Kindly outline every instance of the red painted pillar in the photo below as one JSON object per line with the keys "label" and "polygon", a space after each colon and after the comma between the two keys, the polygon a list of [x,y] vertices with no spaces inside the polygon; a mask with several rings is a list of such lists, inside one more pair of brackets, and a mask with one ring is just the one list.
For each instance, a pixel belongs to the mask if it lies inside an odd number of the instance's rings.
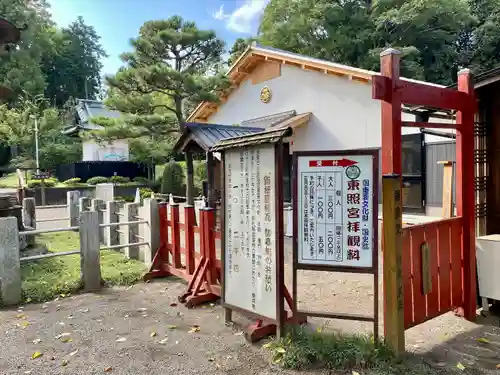
{"label": "red painted pillar", "polygon": [[160,236],[160,245],[161,257],[164,263],[168,264],[169,260],[168,241],[168,228],[167,207],[167,203],[159,203],[159,214]]}
{"label": "red painted pillar", "polygon": [[181,268],[180,238],[179,214],[179,208],[178,204],[173,204],[170,206],[171,218],[171,226],[172,244],[171,248],[173,257],[173,264],[174,268]]}
{"label": "red painted pillar", "polygon": [[209,262],[209,268],[208,272],[209,284],[216,284],[217,280],[216,254],[215,239],[215,210],[212,208],[207,208],[205,212],[205,223],[206,227],[205,229],[206,235],[205,239],[206,239],[205,245]]}
{"label": "red painted pillar", "polygon": [[396,85],[399,79],[400,69],[400,52],[394,49],[389,49],[381,53],[381,74],[386,77],[390,78],[390,85],[386,88],[391,94],[388,101],[381,101],[382,117],[382,174],[396,174],[401,175],[402,167],[402,148],[401,144],[402,140],[401,133],[402,126],[401,115],[401,99],[396,90]]}
{"label": "red painted pillar", "polygon": [[184,209],[185,211],[184,227],[185,241],[185,248],[186,270],[189,275],[193,275],[195,268],[195,249],[194,234],[195,218],[195,214],[194,207],[190,205],[186,205]]}
{"label": "red painted pillar", "polygon": [[463,218],[462,244],[463,270],[463,277],[464,315],[467,320],[474,320],[476,316],[476,265],[475,242],[475,205],[474,176],[474,122],[475,108],[474,87],[471,74],[469,70],[461,70],[458,75],[458,90],[468,94],[468,98],[463,106],[463,110],[457,112],[457,124],[460,124],[457,130],[456,143],[456,193],[457,215]]}

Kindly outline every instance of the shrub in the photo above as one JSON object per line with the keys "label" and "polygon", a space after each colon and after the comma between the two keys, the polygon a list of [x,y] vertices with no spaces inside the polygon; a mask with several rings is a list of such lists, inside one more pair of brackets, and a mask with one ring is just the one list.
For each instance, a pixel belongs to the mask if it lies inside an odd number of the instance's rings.
{"label": "shrub", "polygon": [[139,184],[149,184],[150,182],[150,180],[148,178],[140,176],[133,178],[133,182],[135,182]]}
{"label": "shrub", "polygon": [[63,184],[66,185],[72,186],[81,184],[81,178],[71,178],[69,179],[64,181]]}
{"label": "shrub", "polygon": [[[40,188],[42,185],[42,180],[31,180],[29,181],[28,182],[28,187],[31,188]],[[51,178],[47,179],[45,179],[44,182],[45,187],[53,187],[58,183],[57,179]]]}
{"label": "shrub", "polygon": [[102,183],[108,183],[109,181],[110,180],[106,177],[100,176],[94,176],[96,177],[89,178],[87,181],[88,184],[91,185],[96,185]]}
{"label": "shrub", "polygon": [[185,195],[185,190],[184,186],[185,176],[182,166],[174,161],[170,161],[170,162],[166,164],[164,169],[163,174],[161,189],[161,194],[172,194],[177,196],[181,196]]}
{"label": "shrub", "polygon": [[140,191],[140,195],[141,199],[150,198],[152,193],[153,193],[153,190],[149,188],[145,187],[142,187],[138,190]]}
{"label": "shrub", "polygon": [[118,196],[114,198],[114,201],[121,202],[130,202],[130,203],[134,202],[135,198],[134,196]]}
{"label": "shrub", "polygon": [[109,178],[109,182],[116,184],[122,184],[129,183],[131,182],[130,178],[121,176],[113,176]]}

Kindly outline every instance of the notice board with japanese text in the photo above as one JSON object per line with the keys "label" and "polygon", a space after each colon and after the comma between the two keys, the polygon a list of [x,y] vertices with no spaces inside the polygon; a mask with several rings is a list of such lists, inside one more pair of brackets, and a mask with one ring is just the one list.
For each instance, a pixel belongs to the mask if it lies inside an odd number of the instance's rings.
{"label": "notice board with japanese text", "polygon": [[224,151],[224,214],[223,257],[224,261],[223,304],[228,307],[240,309],[260,317],[278,321],[279,310],[280,286],[278,280],[278,251],[280,239],[278,224],[282,225],[282,214],[277,207],[282,207],[282,203],[277,205],[277,200],[281,198],[280,186],[282,179],[279,175],[276,159],[276,148],[274,144],[261,144],[248,147],[228,149]]}
{"label": "notice board with japanese text", "polygon": [[294,215],[296,219],[296,260],[299,267],[307,265],[337,268],[351,268],[373,269],[377,250],[378,204],[377,200],[378,166],[378,152],[370,150],[357,150],[342,152],[298,153],[295,157],[295,180]]}

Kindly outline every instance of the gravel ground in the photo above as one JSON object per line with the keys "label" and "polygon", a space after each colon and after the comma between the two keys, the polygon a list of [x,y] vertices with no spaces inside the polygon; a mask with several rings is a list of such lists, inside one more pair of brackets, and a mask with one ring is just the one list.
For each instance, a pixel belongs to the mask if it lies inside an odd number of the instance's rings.
{"label": "gravel ground", "polygon": [[[189,310],[180,305],[172,306],[185,286],[179,282],[160,281],[146,284],[139,284],[129,289],[119,288],[104,289],[102,293],[77,295],[44,304],[28,305],[20,310],[13,309],[0,311],[0,374],[100,374],[104,373],[133,375],[138,374],[230,374],[247,375],[288,374],[288,372],[270,366],[265,352],[257,345],[249,345],[239,331],[232,327],[226,327],[223,321],[223,309],[218,306]],[[33,360],[32,354],[38,351],[43,355]],[[189,332],[195,326],[199,326],[199,332]],[[245,318],[239,317],[241,323]]]}
{"label": "gravel ground", "polygon": [[[266,356],[258,347],[247,344],[241,335],[229,327],[225,327],[222,320],[223,312],[219,306],[203,309],[188,310],[181,306],[170,306],[184,290],[185,284],[164,281],[147,284],[140,284],[129,290],[115,288],[106,290],[97,295],[79,295],[42,305],[29,305],[25,309],[29,325],[23,328],[23,319],[16,318],[17,310],[0,311],[0,374],[24,374],[26,370],[41,374],[99,374],[111,366],[113,374],[161,374],[175,371],[179,374],[287,374],[281,370],[269,367]],[[456,369],[459,363],[474,374],[499,373],[500,355],[500,322],[498,317],[479,317],[476,323],[470,323],[449,313],[406,331],[407,350],[440,367]],[[374,293],[373,276],[322,272],[300,271],[298,281],[298,308],[309,310],[372,315]],[[319,319],[309,319],[309,324],[343,332],[358,333],[372,333],[372,323]],[[291,262],[292,246],[290,239],[285,239],[285,279],[290,291],[292,278]],[[64,332],[71,333],[72,343],[64,343],[54,337]],[[380,281],[380,333],[383,333],[383,301]],[[193,325],[200,325],[200,333],[187,333]],[[46,210],[43,215],[57,217],[64,212],[50,212]],[[31,355],[37,350],[43,353],[42,357],[32,360]],[[115,340],[124,336],[127,341],[120,343]],[[169,330],[167,325],[176,325],[177,329]],[[239,316],[239,323],[249,322]],[[38,344],[32,344],[37,338],[43,340]],[[163,344],[157,343],[166,337],[167,341]],[[158,334],[154,337],[149,336],[153,331]],[[77,354],[70,356],[76,349]],[[67,365],[61,366],[66,359]]]}

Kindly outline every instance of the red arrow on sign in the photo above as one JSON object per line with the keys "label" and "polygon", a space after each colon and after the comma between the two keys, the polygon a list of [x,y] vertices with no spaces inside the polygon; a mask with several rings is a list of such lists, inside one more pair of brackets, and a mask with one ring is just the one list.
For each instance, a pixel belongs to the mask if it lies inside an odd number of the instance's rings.
{"label": "red arrow on sign", "polygon": [[335,166],[342,167],[347,167],[359,163],[357,162],[349,159],[343,158],[342,159],[336,160],[310,160],[309,163],[309,167],[337,167]]}

